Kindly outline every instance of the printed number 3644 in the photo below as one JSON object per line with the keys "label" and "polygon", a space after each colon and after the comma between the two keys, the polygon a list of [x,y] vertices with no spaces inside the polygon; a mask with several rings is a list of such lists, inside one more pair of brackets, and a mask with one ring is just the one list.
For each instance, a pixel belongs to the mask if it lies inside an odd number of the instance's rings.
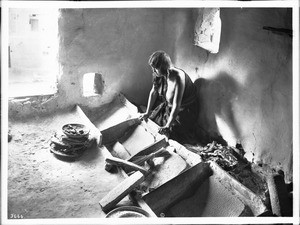
{"label": "printed number 3644", "polygon": [[10,214],[10,219],[23,219],[23,215],[17,214]]}

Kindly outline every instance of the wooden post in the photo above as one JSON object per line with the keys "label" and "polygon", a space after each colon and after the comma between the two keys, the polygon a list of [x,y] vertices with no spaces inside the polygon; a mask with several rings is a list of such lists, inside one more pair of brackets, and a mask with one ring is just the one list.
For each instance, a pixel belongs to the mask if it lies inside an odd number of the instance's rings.
{"label": "wooden post", "polygon": [[107,213],[110,210],[127,195],[137,186],[143,182],[145,178],[143,174],[141,172],[137,171],[123,181],[113,189],[105,196],[101,199],[99,203],[103,211]]}

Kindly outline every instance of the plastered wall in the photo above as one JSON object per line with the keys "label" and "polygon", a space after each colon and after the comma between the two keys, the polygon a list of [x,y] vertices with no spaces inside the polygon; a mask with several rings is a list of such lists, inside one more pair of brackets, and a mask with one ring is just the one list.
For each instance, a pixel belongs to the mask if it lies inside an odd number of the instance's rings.
{"label": "plastered wall", "polygon": [[264,26],[291,29],[291,11],[286,9],[237,9],[221,9],[222,30],[219,53],[211,54],[190,44],[192,39],[191,34],[194,28],[192,22],[196,16],[188,13],[182,12],[177,15],[180,19],[178,23],[182,29],[178,34],[175,49],[175,63],[186,70],[194,79],[198,87],[201,109],[198,124],[212,136],[220,134],[231,146],[240,141],[246,152],[248,160],[269,165],[274,168],[285,170],[286,179],[290,179],[292,175],[292,130],[293,126],[292,95],[292,38],[285,34],[268,31],[263,29]]}
{"label": "plastered wall", "polygon": [[[162,38],[158,35],[152,35],[163,32],[163,25],[162,23],[164,14],[159,11],[150,10],[124,9],[80,9],[74,10],[68,9],[62,11],[62,16],[60,22],[60,28],[63,36],[61,40],[62,48],[60,59],[63,67],[63,74],[70,74],[64,78],[67,79],[66,86],[73,82],[80,88],[82,81],[82,74],[90,72],[96,72],[102,74],[104,82],[107,88],[104,89],[104,93],[109,95],[113,92],[125,92],[128,98],[135,102],[146,98],[146,93],[142,91],[144,86],[151,80],[150,76],[145,76],[149,69],[145,66],[147,57],[153,50],[153,46],[163,43]],[[79,89],[77,96],[73,96],[75,102],[81,99]],[[66,96],[70,96],[68,92],[73,90],[67,88],[63,88],[66,92]],[[139,93],[138,97],[135,93]]]}
{"label": "plastered wall", "polygon": [[[199,94],[199,101],[201,106],[198,123],[205,133],[213,137],[220,135],[230,144],[234,145],[239,140],[246,151],[246,157],[251,161],[265,163],[277,168],[282,168],[285,172],[287,180],[292,178],[292,38],[286,35],[275,34],[262,28],[266,26],[291,28],[291,20],[289,12],[285,9],[255,9],[239,8],[233,9],[227,8],[221,9],[222,31],[219,53],[211,54],[199,47],[193,45],[194,26],[197,16],[194,9],[126,9],[61,9],[59,21],[59,38],[60,42],[59,61],[61,68],[59,76],[58,93],[54,96],[33,99],[23,102],[10,102],[10,116],[16,116],[37,114],[41,112],[48,113],[77,104],[92,108],[108,103],[118,92],[122,92],[131,102],[145,105],[151,85],[151,71],[147,63],[149,55],[155,50],[162,49],[170,54],[176,66],[183,68],[190,75],[197,85]],[[84,73],[96,72],[102,74],[103,90],[101,95],[90,97],[82,97],[82,78]]]}
{"label": "plastered wall", "polygon": [[[12,118],[20,118],[30,116],[38,116],[42,114],[48,114],[52,112],[74,106],[75,103],[88,108],[96,108],[111,101],[118,93],[122,93],[134,103],[141,103],[146,101],[151,85],[152,80],[150,67],[147,64],[149,55],[154,51],[158,49],[166,49],[169,44],[164,34],[165,18],[164,9],[93,9],[61,9],[58,21],[59,27],[59,52],[58,59],[60,66],[60,72],[58,75],[58,92],[53,96],[36,97],[14,100],[9,102],[9,116]],[[85,73],[95,73],[102,74],[103,90],[99,96],[83,97],[83,77]]]}

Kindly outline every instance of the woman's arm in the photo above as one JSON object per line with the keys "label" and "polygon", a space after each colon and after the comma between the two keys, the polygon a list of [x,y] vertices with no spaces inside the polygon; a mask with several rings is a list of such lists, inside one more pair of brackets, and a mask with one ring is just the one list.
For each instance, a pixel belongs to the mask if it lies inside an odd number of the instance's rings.
{"label": "woman's arm", "polygon": [[155,89],[153,85],[152,88],[153,89],[151,89],[149,94],[147,107],[146,111],[143,115],[142,117],[144,118],[149,116],[152,108],[158,95],[157,91]]}

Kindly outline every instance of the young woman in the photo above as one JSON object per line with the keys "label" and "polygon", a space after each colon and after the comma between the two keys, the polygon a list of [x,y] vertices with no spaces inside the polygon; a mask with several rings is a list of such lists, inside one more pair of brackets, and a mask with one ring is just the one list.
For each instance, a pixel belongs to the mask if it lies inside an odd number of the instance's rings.
{"label": "young woman", "polygon": [[181,69],[174,67],[168,54],[163,51],[155,51],[150,57],[148,62],[152,69],[153,73],[153,85],[149,95],[147,108],[145,113],[142,114],[140,118],[145,119],[149,118],[160,126],[159,132],[166,135],[170,138],[182,142],[187,142],[188,138],[194,135],[198,114],[198,109],[197,92],[196,87],[187,74]]}

